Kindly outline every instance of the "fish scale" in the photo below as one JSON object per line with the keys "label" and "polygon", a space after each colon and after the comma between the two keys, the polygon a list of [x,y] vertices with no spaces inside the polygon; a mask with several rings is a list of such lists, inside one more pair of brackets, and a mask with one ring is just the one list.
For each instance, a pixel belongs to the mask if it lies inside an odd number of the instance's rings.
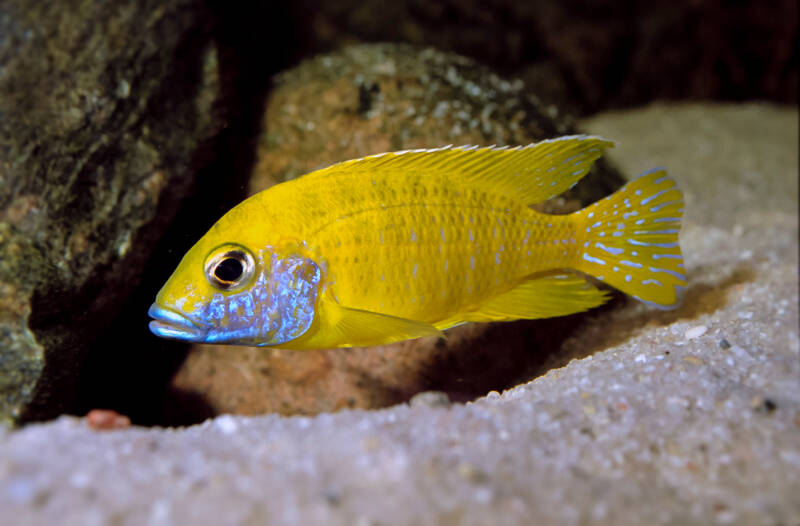
{"label": "fish scale", "polygon": [[[611,142],[598,137],[569,136],[515,148],[450,147],[387,153],[339,163],[256,194],[226,213],[185,256],[150,308],[152,331],[160,336],[192,341],[307,349],[375,345],[411,338],[440,335],[440,331],[461,323],[543,318],[584,311],[607,301],[607,294],[586,280],[586,273],[656,307],[671,308],[678,305],[686,280],[678,239],[683,199],[673,180],[660,171],[646,173],[611,196],[570,215],[541,214],[529,207],[562,193],[580,180]],[[222,274],[215,269],[224,262]]]}

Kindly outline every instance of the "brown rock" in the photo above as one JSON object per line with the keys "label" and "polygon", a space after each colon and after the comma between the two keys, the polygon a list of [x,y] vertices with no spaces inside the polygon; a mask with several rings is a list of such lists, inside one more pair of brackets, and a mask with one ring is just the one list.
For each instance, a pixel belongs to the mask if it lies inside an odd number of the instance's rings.
{"label": "brown rock", "polygon": [[[541,139],[575,132],[570,124],[558,119],[557,112],[543,108],[521,82],[504,80],[470,60],[450,54],[404,46],[380,45],[354,47],[304,63],[279,77],[267,103],[251,190],[256,191],[335,162],[390,150],[441,146],[445,144],[526,144]],[[311,414],[348,407],[375,408],[406,401],[420,391],[436,390],[445,392],[452,400],[463,401],[529,378],[549,348],[576,323],[576,316],[546,323],[522,322],[494,325],[472,324],[448,330],[446,339],[425,338],[378,347],[298,352],[276,349],[195,345],[174,379],[174,387],[192,400],[202,399],[206,405],[200,417],[220,412],[253,414],[267,412]],[[622,182],[620,176],[601,161],[593,172],[567,195],[548,204],[549,211],[568,211],[606,195]]]}

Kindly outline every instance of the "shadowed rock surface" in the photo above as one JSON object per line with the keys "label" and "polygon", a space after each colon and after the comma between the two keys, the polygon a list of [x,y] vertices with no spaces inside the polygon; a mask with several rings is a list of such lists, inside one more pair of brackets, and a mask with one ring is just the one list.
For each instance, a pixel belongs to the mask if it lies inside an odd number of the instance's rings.
{"label": "shadowed rock surface", "polygon": [[569,337],[537,377],[501,394],[493,392],[471,404],[416,403],[375,411],[345,411],[313,417],[223,416],[189,428],[92,432],[84,419],[69,418],[0,432],[0,522],[31,525],[140,524],[387,524],[720,525],[775,525],[800,523],[800,342],[798,338],[798,297],[797,110],[761,105],[731,106],[660,106],[600,116],[582,124],[586,129],[621,141],[611,157],[632,174],[656,164],[667,166],[686,193],[687,209],[682,241],[690,282],[684,304],[677,311],[653,311],[633,301],[596,314]]}

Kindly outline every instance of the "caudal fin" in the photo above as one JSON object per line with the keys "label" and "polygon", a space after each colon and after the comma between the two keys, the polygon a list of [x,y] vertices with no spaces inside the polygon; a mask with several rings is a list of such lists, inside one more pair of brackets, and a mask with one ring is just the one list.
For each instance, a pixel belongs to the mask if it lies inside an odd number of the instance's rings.
{"label": "caudal fin", "polygon": [[683,211],[683,197],[675,182],[662,169],[645,173],[610,196],[580,211],[575,213],[579,231],[585,234],[579,269],[642,301],[664,309],[677,308],[687,283],[678,237]]}

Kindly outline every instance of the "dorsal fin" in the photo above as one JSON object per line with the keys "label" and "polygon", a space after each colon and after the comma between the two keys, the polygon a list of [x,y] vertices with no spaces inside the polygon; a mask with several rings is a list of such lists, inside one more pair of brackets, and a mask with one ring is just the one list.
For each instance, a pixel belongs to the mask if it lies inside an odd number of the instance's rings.
{"label": "dorsal fin", "polygon": [[462,182],[493,192],[500,192],[532,204],[544,201],[564,192],[587,174],[594,161],[602,155],[604,148],[614,146],[613,142],[599,137],[583,135],[575,135],[546,140],[525,146],[509,147],[446,146],[442,148],[425,150],[411,150],[384,153],[344,162],[313,172],[309,177],[322,178],[340,173],[388,171],[402,173],[414,172],[446,177],[458,184]]}

